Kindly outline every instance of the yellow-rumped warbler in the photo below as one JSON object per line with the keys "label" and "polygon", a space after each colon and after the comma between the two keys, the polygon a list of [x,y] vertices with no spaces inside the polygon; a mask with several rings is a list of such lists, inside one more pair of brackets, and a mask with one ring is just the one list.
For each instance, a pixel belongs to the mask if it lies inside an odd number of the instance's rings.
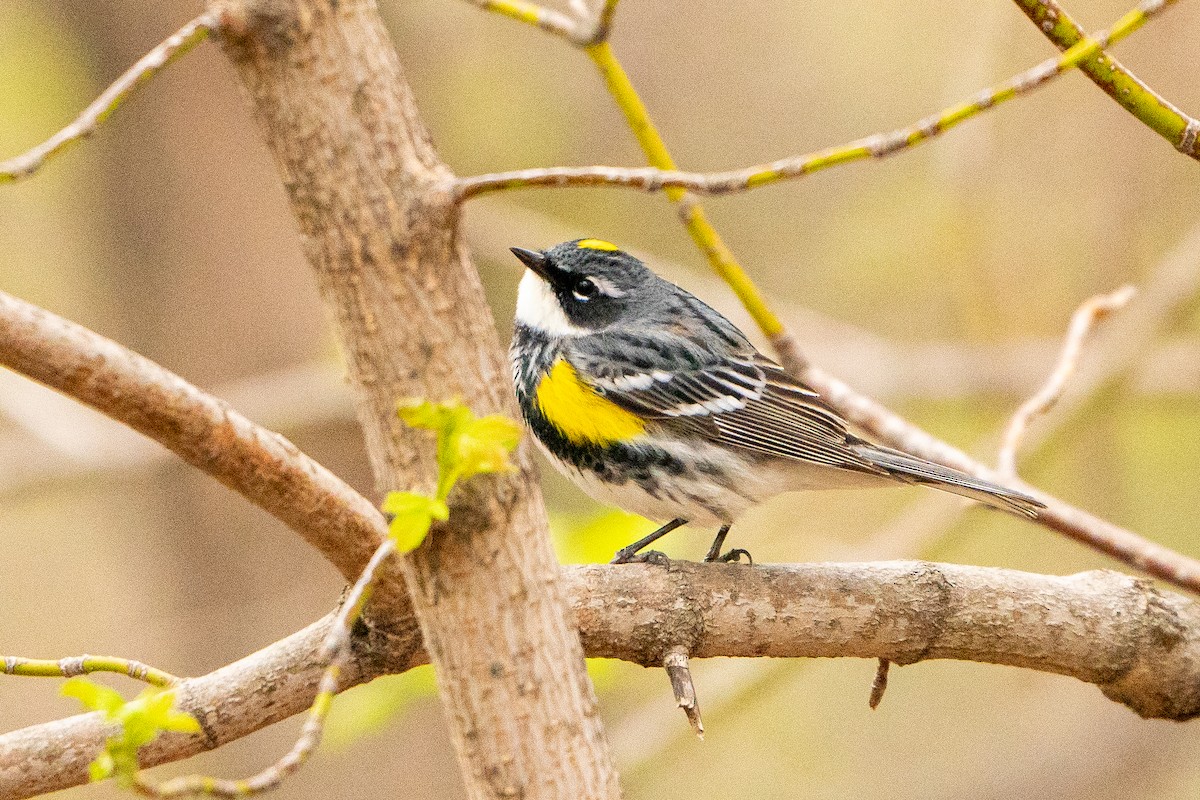
{"label": "yellow-rumped warbler", "polygon": [[810,388],[761,354],[729,320],[683,289],[655,275],[641,261],[603,240],[583,238],[542,251],[511,248],[528,269],[520,283],[511,356],[516,394],[525,420],[554,464],[595,499],[666,524],[653,533],[617,552],[614,564],[634,560],[641,549],[688,521],[721,528],[704,560],[737,560],[745,551],[719,552],[732,523],[749,507],[781,492],[808,489],[879,486],[897,482],[928,485],[1033,519],[1043,504],[1025,495],[935,463],[866,441],[848,432],[847,422]]}

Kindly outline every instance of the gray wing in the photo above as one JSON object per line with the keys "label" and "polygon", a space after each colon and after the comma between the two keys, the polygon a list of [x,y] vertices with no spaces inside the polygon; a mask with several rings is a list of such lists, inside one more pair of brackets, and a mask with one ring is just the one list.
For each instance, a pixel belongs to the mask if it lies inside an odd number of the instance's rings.
{"label": "gray wing", "polygon": [[884,469],[854,451],[853,445],[861,441],[849,434],[844,421],[811,390],[758,352],[744,339],[721,355],[703,348],[685,337],[669,336],[606,334],[581,338],[566,345],[568,357],[588,383],[613,402],[636,413],[711,440],[765,454],[858,471],[885,473]]}
{"label": "gray wing", "polygon": [[719,355],[679,336],[662,337],[606,335],[577,339],[567,347],[567,355],[585,380],[608,399],[640,415],[717,442],[767,455],[886,476],[900,481],[930,485],[1026,517],[1036,518],[1043,504],[1025,494],[913,456],[868,442],[848,432],[846,422],[820,399],[818,394],[755,350],[748,342]]}

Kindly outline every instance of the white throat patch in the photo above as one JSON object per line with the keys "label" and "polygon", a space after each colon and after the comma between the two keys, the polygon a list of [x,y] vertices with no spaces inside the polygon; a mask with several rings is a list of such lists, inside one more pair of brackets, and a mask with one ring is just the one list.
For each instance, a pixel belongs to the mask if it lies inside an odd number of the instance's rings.
{"label": "white throat patch", "polygon": [[526,270],[519,286],[516,313],[517,321],[530,328],[555,336],[571,336],[586,335],[588,331],[575,325],[568,319],[551,287],[545,280],[530,270]]}

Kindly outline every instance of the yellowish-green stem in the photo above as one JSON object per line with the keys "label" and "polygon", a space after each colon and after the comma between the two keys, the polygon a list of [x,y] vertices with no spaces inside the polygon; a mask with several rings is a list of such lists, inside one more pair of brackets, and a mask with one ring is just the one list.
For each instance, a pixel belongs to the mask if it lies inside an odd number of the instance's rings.
{"label": "yellowish-green stem", "polygon": [[[784,331],[783,324],[768,305],[764,297],[736,259],[708,219],[702,207],[691,199],[685,190],[674,186],[664,190],[669,199],[681,206],[681,217],[693,240],[709,260],[714,270],[731,287],[765,335],[774,338]],[[613,98],[624,114],[650,165],[663,170],[677,170],[672,157],[641,99],[607,40],[585,47],[586,51],[601,73]]]}

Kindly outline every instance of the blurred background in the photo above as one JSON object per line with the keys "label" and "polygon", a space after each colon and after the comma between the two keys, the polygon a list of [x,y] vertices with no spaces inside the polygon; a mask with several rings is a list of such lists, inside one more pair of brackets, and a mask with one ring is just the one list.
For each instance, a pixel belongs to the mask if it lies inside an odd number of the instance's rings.
{"label": "blurred background", "polygon": [[[1193,516],[1200,493],[1200,360],[1198,167],[1144,127],[1076,73],[910,152],[707,203],[718,229],[792,324],[812,359],[941,436],[991,461],[998,427],[1049,372],[1072,310],[1089,295],[1129,282],[1150,288],[1088,350],[1083,369],[1109,378],[1036,427],[1021,470],[1034,484],[1175,549],[1200,557]],[[0,288],[68,316],[151,357],[279,431],[365,492],[372,486],[334,345],[278,179],[218,48],[207,43],[153,82],[93,137],[27,182],[0,188]],[[674,705],[662,672],[606,661],[593,667],[629,797],[1192,798],[1200,791],[1200,725],[1143,720],[1072,679],[982,665],[934,661],[895,671],[883,706],[867,710],[873,661],[714,661],[693,665],[708,736],[697,742]],[[331,609],[342,587],[333,569],[270,516],[121,427],[16,376],[0,376],[0,653],[52,658],[87,652],[132,656],[178,674],[199,675],[278,639]],[[1006,0],[971,3],[623,2],[612,41],[684,169],[724,169],[807,151],[909,123],[1054,54],[1054,47]],[[425,118],[444,157],[459,174],[559,164],[641,165],[641,154],[588,60],[556,39],[454,0],[380,0]],[[921,557],[1056,573],[1120,566],[1049,531],[913,489],[857,494],[839,492],[780,497],[734,528],[733,541],[764,561]],[[53,133],[144,52],[197,13],[200,4],[175,0],[0,0],[0,158],[18,153]],[[505,338],[520,272],[506,249],[594,235],[623,244],[740,321],[663,197],[614,190],[515,192],[471,203],[465,227]],[[330,742],[279,796],[456,798],[463,794],[429,673],[421,670],[349,692],[339,700]],[[1194,62],[1200,7],[1181,3],[1115,50],[1128,67],[1185,110],[1200,112]],[[564,561],[604,561],[646,524],[604,511],[544,467],[543,474]],[[242,775],[272,762],[297,734],[294,719],[203,757],[155,772]],[[0,731],[75,713],[52,679],[0,681]],[[1129,0],[1071,0],[1067,8],[1091,31],[1126,12]],[[699,559],[711,532],[684,530],[667,539],[670,555]],[[108,785],[71,790],[76,797],[116,797]]]}

